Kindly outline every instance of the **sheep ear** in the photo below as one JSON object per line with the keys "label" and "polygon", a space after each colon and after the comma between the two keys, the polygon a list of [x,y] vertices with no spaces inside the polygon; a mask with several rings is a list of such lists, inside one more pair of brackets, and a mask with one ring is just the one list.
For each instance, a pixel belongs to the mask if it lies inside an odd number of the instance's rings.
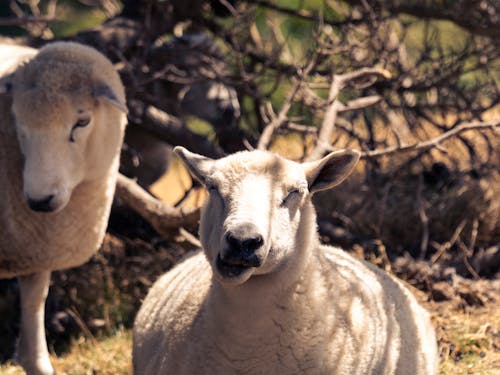
{"label": "sheep ear", "polygon": [[98,84],[94,89],[93,96],[98,100],[104,100],[111,104],[115,106],[122,111],[127,114],[128,110],[125,103],[122,102],[115,93],[112,88],[105,84]]}
{"label": "sheep ear", "polygon": [[302,164],[308,184],[309,190],[312,194],[317,191],[326,190],[331,188],[341,183],[353,170],[358,161],[360,156],[359,152],[352,150],[343,150],[333,152],[321,159],[317,161],[305,163]]}
{"label": "sheep ear", "polygon": [[211,173],[214,160],[209,158],[189,151],[183,147],[179,146],[174,147],[174,151],[183,161],[186,166],[194,177],[206,186],[206,182],[207,178]]}
{"label": "sheep ear", "polygon": [[10,94],[12,90],[12,78],[13,78],[12,74],[7,75],[7,76],[0,78],[0,94]]}

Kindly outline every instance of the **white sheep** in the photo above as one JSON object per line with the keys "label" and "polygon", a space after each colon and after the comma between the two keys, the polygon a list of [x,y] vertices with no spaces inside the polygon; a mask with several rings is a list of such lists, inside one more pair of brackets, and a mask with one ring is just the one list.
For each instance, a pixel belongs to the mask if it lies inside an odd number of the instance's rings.
{"label": "white sheep", "polygon": [[402,283],[370,264],[352,257],[340,249],[320,245],[316,229],[316,217],[310,196],[317,191],[328,189],[338,184],[351,172],[359,157],[354,151],[333,152],[319,161],[301,164],[286,160],[272,153],[263,151],[242,152],[217,160],[212,160],[177,147],[176,151],[190,170],[209,190],[209,197],[202,212],[200,233],[203,250],[187,258],[158,280],[149,292],[136,318],[133,337],[133,366],[136,374],[191,374],[281,374],[373,374],[430,375],[437,371],[437,348],[434,331],[428,315]]}
{"label": "white sheep", "polygon": [[49,360],[44,327],[44,307],[52,271],[80,265],[87,261],[101,244],[107,224],[115,186],[120,152],[126,120],[125,93],[118,74],[109,60],[92,48],[69,42],[56,42],[48,45],[39,50],[24,47],[0,46],[0,54],[3,58],[0,75],[0,197],[0,278],[18,277],[21,296],[21,325],[16,357],[28,374],[53,374],[54,370]]}

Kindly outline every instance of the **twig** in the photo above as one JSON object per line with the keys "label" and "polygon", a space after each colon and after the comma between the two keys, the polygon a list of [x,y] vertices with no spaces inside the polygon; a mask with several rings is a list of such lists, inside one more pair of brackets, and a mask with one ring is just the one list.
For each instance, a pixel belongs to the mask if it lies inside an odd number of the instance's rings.
{"label": "twig", "polygon": [[149,223],[150,223],[159,234],[167,237],[171,237],[175,233],[183,226],[192,226],[196,225],[199,219],[200,209],[198,208],[189,209],[175,208],[153,197],[138,185],[135,181],[120,174],[119,174],[116,187],[116,197],[123,201]]}
{"label": "twig", "polygon": [[473,255],[475,244],[477,239],[479,222],[477,218],[475,218],[472,223],[471,236],[469,246],[466,246],[464,242],[460,240],[458,244],[462,251],[463,262],[465,266],[469,272],[477,281],[480,277],[476,270],[472,266],[469,261],[469,257]]}
{"label": "twig", "polygon": [[452,236],[449,241],[441,245],[437,248],[438,251],[432,256],[430,261],[431,265],[437,262],[438,259],[457,242],[465,226],[467,221],[464,218],[459,224],[452,235]]}
{"label": "twig", "polygon": [[315,65],[316,63],[316,59],[317,58],[313,57],[301,73],[298,81],[291,92],[286,99],[282,106],[280,111],[264,129],[260,137],[258,142],[257,149],[263,150],[268,148],[272,139],[274,132],[284,124],[287,120],[287,115],[294,101],[294,100],[304,84],[307,77]]}
{"label": "twig", "polygon": [[320,130],[316,146],[311,153],[306,159],[308,161],[319,159],[330,147],[330,139],[334,129],[337,115],[341,108],[346,107],[337,100],[337,99],[341,89],[343,88],[349,83],[362,78],[374,76],[379,76],[387,79],[390,78],[390,74],[387,70],[379,68],[363,68],[355,71],[343,74],[334,74],[330,87],[327,101],[329,104],[324,117]]}
{"label": "twig", "polygon": [[349,101],[344,104],[340,103],[338,110],[339,113],[344,112],[363,109],[374,105],[378,103],[382,100],[382,97],[378,95],[371,96],[363,97]]}
{"label": "twig", "polygon": [[424,203],[422,195],[423,189],[423,176],[421,173],[419,176],[417,191],[417,203],[419,215],[422,226],[422,232],[420,248],[419,260],[424,260],[426,256],[428,247],[429,237],[429,220],[425,210]]}
{"label": "twig", "polygon": [[318,129],[314,127],[306,125],[294,123],[292,122],[288,122],[283,125],[283,128],[285,128],[296,132],[310,134],[316,134],[318,133]]}
{"label": "twig", "polygon": [[95,337],[92,333],[83,319],[74,306],[70,306],[72,307],[65,309],[65,312],[73,318],[73,319],[85,335],[87,339],[89,339],[93,345],[97,345],[97,341]]}
{"label": "twig", "polygon": [[470,242],[468,248],[468,256],[472,256],[474,251],[474,248],[476,243],[478,232],[479,222],[477,218],[474,218],[472,225]]}
{"label": "twig", "polygon": [[401,152],[406,152],[420,150],[426,150],[437,146],[444,141],[463,132],[475,129],[475,130],[479,129],[494,128],[500,126],[500,121],[477,122],[461,124],[450,130],[436,137],[426,141],[415,143],[411,145],[389,147],[384,149],[367,151],[361,153],[361,158],[372,158],[390,155]]}
{"label": "twig", "polygon": [[478,273],[475,270],[470,263],[468,259],[468,254],[469,248],[462,242],[464,241],[459,241],[458,244],[461,250],[462,250],[462,254],[463,262],[465,266],[474,279],[478,280],[480,277]]}
{"label": "twig", "polygon": [[189,232],[185,229],[181,227],[179,230],[180,235],[182,235],[185,239],[186,241],[190,243],[194,246],[197,247],[201,247],[201,243],[198,238]]}
{"label": "twig", "polygon": [[328,101],[330,104],[325,114],[320,130],[316,146],[306,160],[307,161],[319,159],[330,146],[330,138],[334,128],[339,106],[339,101],[336,100],[340,91],[342,83],[338,75],[334,75],[333,77],[328,96]]}
{"label": "twig", "polygon": [[387,70],[382,68],[372,67],[365,67],[354,71],[342,74],[336,75],[341,85],[340,90],[346,85],[351,82],[364,78],[371,77],[380,77],[386,79],[391,79],[391,73]]}
{"label": "twig", "polygon": [[10,18],[4,17],[0,17],[0,26],[17,26],[26,24],[37,23],[46,23],[59,22],[60,20],[56,18],[52,17],[42,16],[26,16],[22,17]]}

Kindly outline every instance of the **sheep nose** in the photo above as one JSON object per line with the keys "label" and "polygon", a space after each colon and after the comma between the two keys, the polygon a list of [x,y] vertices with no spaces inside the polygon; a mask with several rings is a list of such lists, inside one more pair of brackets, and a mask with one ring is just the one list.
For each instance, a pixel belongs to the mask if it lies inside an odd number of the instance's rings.
{"label": "sheep nose", "polygon": [[232,233],[227,233],[227,241],[231,248],[239,251],[248,252],[253,252],[262,246],[263,242],[263,239],[261,235],[256,235],[253,237],[247,238],[243,238],[243,239],[235,237]]}
{"label": "sheep nose", "polygon": [[42,212],[50,212],[54,210],[52,203],[54,196],[55,195],[51,194],[41,199],[37,199],[27,198],[28,204],[31,209],[35,211]]}
{"label": "sheep nose", "polygon": [[258,233],[256,228],[252,225],[246,225],[239,228],[235,231],[228,231],[225,236],[225,238],[227,245],[227,251],[220,255],[224,261],[234,264],[255,267],[259,267],[262,263],[262,258],[255,252],[263,246],[264,240],[262,236]]}

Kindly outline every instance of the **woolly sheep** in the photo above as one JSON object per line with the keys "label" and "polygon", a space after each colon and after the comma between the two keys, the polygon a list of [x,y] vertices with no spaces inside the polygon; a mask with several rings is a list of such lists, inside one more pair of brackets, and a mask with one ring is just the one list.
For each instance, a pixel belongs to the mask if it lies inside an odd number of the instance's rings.
{"label": "woolly sheep", "polygon": [[0,97],[0,197],[0,278],[18,277],[21,296],[21,325],[16,357],[28,374],[53,374],[54,370],[49,360],[44,328],[44,306],[50,281],[50,271],[82,265],[99,248],[104,236],[115,186],[120,151],[126,120],[125,93],[119,77],[112,64],[96,50],[76,43],[58,42],[47,45],[38,51],[27,47],[1,46]]}
{"label": "woolly sheep", "polygon": [[332,153],[319,161],[299,164],[265,151],[240,152],[218,160],[212,160],[178,147],[176,151],[190,170],[209,190],[209,197],[203,209],[200,224],[200,234],[203,250],[187,258],[157,281],[146,298],[135,321],[133,339],[133,366],[136,374],[206,374],[375,374],[428,375],[436,373],[437,353],[435,335],[428,315],[402,283],[370,264],[356,259],[339,249],[320,245],[316,229],[316,217],[310,195],[337,185],[351,172],[359,157],[356,152],[346,150]]}

